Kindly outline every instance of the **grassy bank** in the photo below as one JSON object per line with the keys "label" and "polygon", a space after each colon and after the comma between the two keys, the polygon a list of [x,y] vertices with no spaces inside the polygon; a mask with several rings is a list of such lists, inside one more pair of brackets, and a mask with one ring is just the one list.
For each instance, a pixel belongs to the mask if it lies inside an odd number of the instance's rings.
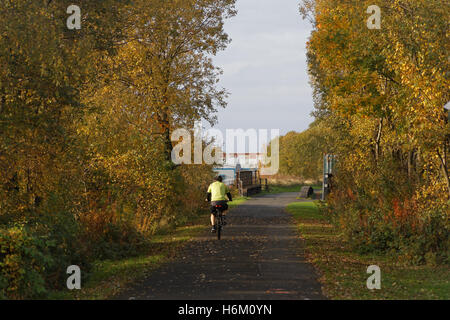
{"label": "grassy bank", "polygon": [[[102,300],[107,299],[115,295],[132,283],[142,278],[163,264],[171,260],[179,249],[188,241],[199,235],[207,229],[209,225],[209,213],[206,212],[192,220],[184,226],[168,231],[161,232],[152,237],[147,253],[143,255],[119,260],[105,260],[95,262],[91,271],[86,280],[82,282],[82,289],[73,291],[65,290],[51,293],[48,299],[81,300]],[[245,202],[247,198],[241,197],[228,204],[231,209]]]}
{"label": "grassy bank", "polygon": [[[297,221],[302,238],[306,239],[307,258],[320,272],[320,280],[323,286],[324,294],[332,299],[450,299],[450,268],[446,266],[433,267],[429,266],[406,266],[396,263],[395,258],[382,255],[361,255],[354,252],[349,245],[340,235],[336,227],[330,225],[320,213],[318,207],[312,202],[297,202],[289,205],[287,209]],[[367,290],[366,281],[370,275],[366,273],[367,267],[371,265],[378,265],[381,269],[381,290]]]}

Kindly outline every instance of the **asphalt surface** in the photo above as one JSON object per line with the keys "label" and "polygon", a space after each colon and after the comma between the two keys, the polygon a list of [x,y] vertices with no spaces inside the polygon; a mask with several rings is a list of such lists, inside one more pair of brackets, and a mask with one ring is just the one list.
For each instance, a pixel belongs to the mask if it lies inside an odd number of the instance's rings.
{"label": "asphalt surface", "polygon": [[300,238],[292,217],[285,211],[285,207],[296,200],[298,193],[285,193],[277,195],[268,195],[254,198],[245,202],[228,213],[228,225],[224,228],[222,240],[218,241],[216,236],[206,229],[204,234],[192,240],[178,252],[173,261],[152,272],[149,276],[118,295],[115,299],[174,300],[308,300],[324,299],[313,267],[305,261],[303,243]]}

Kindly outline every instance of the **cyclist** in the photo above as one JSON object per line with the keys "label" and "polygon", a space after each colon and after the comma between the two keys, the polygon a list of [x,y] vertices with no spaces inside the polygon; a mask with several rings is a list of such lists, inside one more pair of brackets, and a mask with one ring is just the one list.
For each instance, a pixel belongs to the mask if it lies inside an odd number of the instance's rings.
{"label": "cyclist", "polygon": [[[223,206],[224,212],[228,210],[227,199],[228,196],[229,201],[232,201],[232,196],[230,192],[228,187],[223,183],[222,184],[223,179],[220,175],[215,178],[215,182],[210,185],[207,192],[207,201],[211,202],[210,212],[211,210],[211,220],[212,228],[211,232],[214,233],[216,232],[215,224],[216,206],[219,205]],[[225,220],[225,213],[224,215],[224,225],[226,224]]]}

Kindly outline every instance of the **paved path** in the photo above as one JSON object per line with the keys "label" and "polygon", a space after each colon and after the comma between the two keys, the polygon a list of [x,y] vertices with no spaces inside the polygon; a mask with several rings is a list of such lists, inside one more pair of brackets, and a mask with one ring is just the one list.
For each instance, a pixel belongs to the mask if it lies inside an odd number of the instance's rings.
{"label": "paved path", "polygon": [[133,287],[119,295],[117,299],[186,300],[224,300],[290,299],[294,300],[317,299],[324,299],[313,268],[304,260],[303,247],[292,217],[283,210],[290,203],[295,201],[296,193],[286,193],[277,195],[268,195],[251,199],[228,213],[228,225],[224,228],[223,238],[219,241],[208,232],[188,243],[177,255],[174,260],[155,271],[147,278],[137,283]]}

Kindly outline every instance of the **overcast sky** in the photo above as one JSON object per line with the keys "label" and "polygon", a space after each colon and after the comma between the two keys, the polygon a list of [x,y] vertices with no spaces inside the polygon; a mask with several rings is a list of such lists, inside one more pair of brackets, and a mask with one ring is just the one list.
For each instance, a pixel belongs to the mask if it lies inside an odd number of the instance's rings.
{"label": "overcast sky", "polygon": [[310,114],[313,109],[312,94],[306,67],[306,43],[311,31],[311,27],[308,22],[303,20],[298,9],[300,0],[237,0],[238,15],[227,22],[225,26],[225,30],[233,40],[229,47],[214,58],[215,64],[223,69],[220,85],[228,90],[231,94],[228,100],[228,107],[224,110],[220,110],[218,114],[219,124],[215,127],[220,130],[241,128],[244,129],[281,129],[281,135],[293,130],[300,131],[307,129],[312,120]]}

